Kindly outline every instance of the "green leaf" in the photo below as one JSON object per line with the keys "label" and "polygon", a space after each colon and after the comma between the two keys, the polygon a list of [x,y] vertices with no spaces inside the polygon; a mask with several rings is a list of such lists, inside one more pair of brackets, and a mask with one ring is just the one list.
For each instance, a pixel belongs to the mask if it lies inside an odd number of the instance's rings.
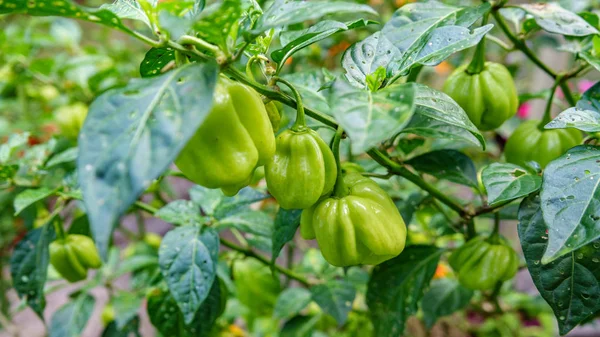
{"label": "green leaf", "polygon": [[548,228],[549,236],[548,245],[541,262],[545,264],[588,244],[600,238],[600,190],[598,186],[600,179],[600,147],[588,146],[577,146],[567,151],[567,153],[549,164],[544,171],[541,193],[541,203],[545,222]]}
{"label": "green leaf", "polygon": [[118,219],[138,197],[173,161],[177,155],[205,118],[211,107],[214,88],[217,78],[217,65],[213,63],[194,63],[153,78],[132,80],[125,88],[111,90],[98,97],[91,106],[87,117],[79,136],[78,175],[96,244],[102,256],[106,256],[108,246],[114,226]]}
{"label": "green leaf", "polygon": [[235,196],[231,197],[224,197],[219,204],[214,213],[215,218],[222,219],[226,217],[240,212],[248,209],[248,206],[256,202],[261,201],[269,197],[269,196],[250,187],[246,187],[239,191]]}
{"label": "green leaf", "polygon": [[421,84],[417,84],[415,98],[415,113],[411,120],[402,132],[405,133],[413,133],[425,137],[430,137],[436,139],[442,138],[455,141],[463,141],[477,145],[481,145],[485,150],[485,139],[460,106],[446,94]]}
{"label": "green leaf", "polygon": [[160,209],[156,212],[155,216],[169,223],[176,225],[181,225],[185,226],[192,225],[199,225],[204,223],[204,220],[197,205],[191,201],[187,200],[175,200]]}
{"label": "green leaf", "polygon": [[570,36],[585,36],[599,33],[597,29],[592,26],[579,16],[561,7],[556,3],[538,3],[534,4],[523,4],[518,6],[534,17],[538,25],[548,32],[553,33]]}
{"label": "green leaf", "polygon": [[309,316],[301,316],[299,315],[286,322],[282,328],[280,332],[279,337],[312,337],[314,331],[317,324],[321,318],[321,315]]}
{"label": "green leaf", "polygon": [[347,13],[358,14],[366,14],[377,15],[377,12],[369,6],[348,2],[339,1],[331,2],[309,2],[298,0],[275,0],[259,19],[253,31],[256,35],[270,28],[278,28],[310,20],[314,20],[329,14],[336,14],[338,15]]}
{"label": "green leaf", "polygon": [[237,35],[240,19],[244,10],[241,0],[224,0],[219,7],[212,6],[201,13],[200,18],[196,23],[194,27],[200,38],[210,42],[218,46],[224,51],[231,51],[237,39]]}
{"label": "green leaf", "polygon": [[148,17],[140,5],[137,0],[117,0],[111,4],[104,4],[100,6],[100,9],[104,9],[108,10],[112,12],[117,16],[122,19],[126,19],[135,20],[143,22],[150,28],[152,28]]}
{"label": "green leaf", "polygon": [[213,283],[208,295],[202,304],[198,309],[190,325],[186,325],[182,314],[178,307],[178,304],[168,291],[158,290],[148,296],[147,311],[148,315],[153,326],[164,336],[193,337],[205,337],[209,336],[215,322],[223,308],[221,306],[222,303],[221,298],[221,288],[218,281]]}
{"label": "green leaf", "polygon": [[271,238],[273,231],[273,220],[266,212],[251,210],[231,215],[220,220],[212,227],[217,230],[222,230],[230,228],[234,228],[244,232],[264,237]]}
{"label": "green leaf", "polygon": [[456,52],[476,45],[493,26],[489,25],[477,28],[472,31],[467,28],[489,11],[490,7],[489,2],[476,7],[457,7],[446,5],[436,1],[428,1],[404,5],[397,10],[381,31],[374,34],[350,47],[343,57],[343,66],[347,73],[347,77],[351,83],[362,87],[366,86],[365,77],[381,66],[385,66],[389,77],[396,77],[408,73],[413,66],[420,65],[435,66],[452,54]]}
{"label": "green leaf", "polygon": [[19,214],[23,210],[33,204],[37,202],[45,199],[50,196],[54,194],[55,190],[43,187],[36,189],[29,189],[25,190],[17,195],[14,200],[15,216]]}
{"label": "green leaf", "polygon": [[[335,79],[327,71],[323,69],[294,73],[285,75],[284,79],[290,81],[299,92],[301,96],[302,100],[305,105],[317,110],[326,114],[331,114],[326,90],[319,90],[327,83]],[[287,91],[287,86],[281,89],[291,94],[291,92]],[[308,121],[310,124],[310,119]]]}
{"label": "green leaf", "polygon": [[308,46],[324,39],[337,33],[352,29],[363,27],[376,22],[373,21],[360,19],[352,22],[344,23],[332,20],[323,20],[306,29],[297,31],[288,31],[280,33],[280,39],[283,46],[281,49],[276,50],[271,53],[271,58],[278,63],[278,70],[284,65],[286,60],[298,51]]}
{"label": "green leaf", "polygon": [[211,189],[198,185],[194,185],[189,191],[190,197],[192,201],[196,204],[200,206],[206,215],[213,215],[215,211],[219,205],[225,197],[220,189]]}
{"label": "green leaf", "polygon": [[416,91],[413,83],[409,83],[387,87],[374,93],[353,87],[341,77],[334,83],[329,101],[332,112],[340,124],[351,138],[353,154],[359,154],[367,151],[381,142],[399,133],[408,123],[414,112]]}
{"label": "green leaf", "polygon": [[72,147],[57,154],[52,156],[48,162],[45,165],[46,168],[51,168],[58,165],[68,163],[75,162],[78,156],[78,148],[76,147]]}
{"label": "green leaf", "polygon": [[144,299],[144,297],[138,293],[131,292],[125,291],[117,291],[111,298],[110,304],[113,306],[115,313],[115,319],[116,325],[119,330],[123,330],[133,319],[135,319]]}
{"label": "green leaf", "polygon": [[527,197],[521,204],[519,212],[519,221],[518,232],[527,266],[534,283],[541,295],[551,307],[557,319],[561,336],[565,335],[576,326],[600,310],[600,270],[597,265],[600,260],[600,241],[595,241],[556,259],[548,264],[540,263],[548,244],[548,231],[542,215],[541,200],[538,194]]}
{"label": "green leaf", "polygon": [[287,288],[278,296],[277,301],[275,305],[273,314],[275,319],[284,319],[292,317],[296,315],[306,307],[312,300],[312,295],[310,291],[304,288]]}
{"label": "green leaf", "polygon": [[10,258],[10,267],[13,286],[20,298],[23,298],[38,316],[43,319],[43,313],[46,303],[44,295],[44,288],[47,276],[47,271],[49,263],[49,243],[55,239],[54,227],[50,221],[42,227],[28,231],[26,235],[16,246]]}
{"label": "green leaf", "polygon": [[482,181],[487,191],[489,205],[494,205],[508,201],[514,200],[528,195],[540,189],[542,182],[542,178],[538,175],[532,173],[517,165],[506,163],[493,163],[482,169]]}
{"label": "green leaf", "polygon": [[119,329],[114,321],[108,324],[104,330],[101,337],[131,337],[132,335],[136,337],[141,337],[139,330],[140,320],[138,316],[136,316],[126,324],[123,328]]}
{"label": "green leaf", "polygon": [[[593,54],[585,51],[583,51],[578,54],[581,58],[585,60],[588,64],[595,68],[598,71],[600,71],[600,58],[599,58]],[[596,41],[597,36],[595,36],[593,41]]]}
{"label": "green leaf", "polygon": [[293,239],[298,227],[299,227],[302,210],[288,210],[280,208],[276,216],[272,238],[272,264],[274,264],[282,249],[285,244]]}
{"label": "green leaf", "polygon": [[422,307],[424,320],[427,327],[431,328],[439,318],[449,315],[466,307],[475,293],[471,290],[467,289],[460,285],[457,280],[446,278],[433,281],[429,289],[424,295],[422,301]]}
{"label": "green leaf", "polygon": [[69,0],[12,0],[0,2],[0,14],[21,13],[36,16],[57,16],[66,17],[83,20],[104,25],[114,28],[135,36],[134,32],[125,26],[117,15],[111,11],[103,8],[98,9],[82,7]]}
{"label": "green leaf", "polygon": [[27,146],[30,134],[26,132],[24,133],[16,134],[12,134],[7,141],[0,146],[0,164],[5,164],[11,161],[16,153],[20,150]]}
{"label": "green leaf", "polygon": [[377,91],[381,86],[385,80],[386,78],[386,70],[384,67],[380,66],[380,67],[376,69],[373,73],[369,74],[366,79],[367,87],[370,91]]}
{"label": "green leaf", "polygon": [[338,281],[334,280],[327,283],[314,286],[310,288],[312,295],[312,299],[322,308],[324,312],[332,316],[338,322],[338,326],[342,326],[346,321],[348,317],[348,314],[352,308],[352,305],[356,296],[356,290],[352,284],[346,281]]}
{"label": "green leaf", "polygon": [[371,311],[372,319],[375,329],[375,335],[379,337],[396,337],[403,334],[408,317],[417,312],[418,304],[435,272],[439,259],[444,250],[431,246],[420,246],[416,245],[407,247],[400,255],[375,267],[368,285],[367,303]]}
{"label": "green leaf", "polygon": [[162,242],[159,252],[159,266],[171,292],[182,312],[186,324],[190,324],[194,318],[196,313],[208,295],[213,284],[215,279],[219,247],[219,236],[212,230],[206,228],[203,232],[199,226],[188,226],[177,228],[167,233]]}
{"label": "green leaf", "polygon": [[600,82],[598,82],[584,93],[581,99],[577,102],[576,107],[572,107],[559,114],[555,119],[548,123],[545,127],[547,129],[574,128],[590,133],[600,132]]}
{"label": "green leaf", "polygon": [[439,150],[426,153],[417,157],[415,157],[406,162],[416,170],[420,172],[429,174],[439,179],[443,179],[468,186],[478,188],[477,177],[477,173],[474,164],[470,158],[461,152],[454,150]]}
{"label": "green leaf", "polygon": [[159,75],[165,72],[167,65],[172,64],[174,65],[175,59],[175,52],[170,48],[151,48],[145,55],[144,59],[140,65],[140,75],[143,77],[151,77]]}
{"label": "green leaf", "polygon": [[93,311],[95,303],[95,298],[86,293],[81,295],[59,308],[52,317],[49,329],[49,337],[79,337],[83,331]]}

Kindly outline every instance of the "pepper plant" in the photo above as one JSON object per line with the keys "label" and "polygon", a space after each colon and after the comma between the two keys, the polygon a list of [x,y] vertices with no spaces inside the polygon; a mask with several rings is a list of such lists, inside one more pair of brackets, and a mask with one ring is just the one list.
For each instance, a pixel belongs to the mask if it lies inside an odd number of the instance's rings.
{"label": "pepper plant", "polygon": [[[48,319],[46,295],[74,282],[69,301],[48,317],[49,336],[79,336],[86,327],[95,306],[102,306],[103,336],[140,336],[141,316],[147,317],[160,336],[402,336],[460,318],[463,332],[479,336],[554,335],[554,323],[561,335],[595,319],[600,311],[600,198],[599,181],[600,84],[574,91],[575,80],[600,70],[599,18],[588,1],[514,4],[506,1],[414,1],[252,0],[119,0],[104,4],[54,0],[0,0],[0,20],[63,20],[53,33],[60,40],[79,23],[121,33],[109,37],[106,43],[126,39],[132,56],[141,44],[146,52],[138,60],[126,53],[122,60],[76,84],[54,86],[69,70],[48,71],[58,60],[34,62],[33,48],[8,48],[13,28],[3,31],[0,71],[0,109],[22,113],[6,115],[9,121],[36,120],[25,84],[44,83],[39,105],[55,111],[56,133],[36,142],[15,123],[0,148],[1,212],[24,227],[5,250],[10,252],[10,286],[40,320]],[[562,69],[540,59],[538,45],[546,40],[559,45],[570,61]],[[532,93],[517,80],[539,68],[550,89]],[[543,302],[515,291],[514,279],[529,272]],[[546,100],[540,120],[514,115],[531,100]],[[13,310],[2,295],[0,325],[11,331]],[[170,225],[163,237],[147,231],[148,222],[158,220]],[[431,79],[442,67],[456,67],[443,86]],[[108,300],[100,302],[89,291],[98,287],[107,289]],[[42,97],[65,94],[58,105]],[[127,73],[125,63],[139,68],[139,74]],[[536,320],[537,328],[526,327],[526,316]],[[518,242],[502,236],[517,231]],[[115,286],[128,274],[126,288]],[[472,316],[484,317],[484,324],[473,322]],[[81,67],[75,74],[89,74]]]}

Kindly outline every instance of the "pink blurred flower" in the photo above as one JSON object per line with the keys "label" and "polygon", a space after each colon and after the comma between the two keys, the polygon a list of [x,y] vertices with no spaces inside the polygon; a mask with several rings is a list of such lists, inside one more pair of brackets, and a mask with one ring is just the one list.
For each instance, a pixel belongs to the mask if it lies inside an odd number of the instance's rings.
{"label": "pink blurred flower", "polygon": [[522,119],[526,119],[528,116],[531,110],[531,104],[528,102],[524,102],[518,107],[517,116]]}
{"label": "pink blurred flower", "polygon": [[592,81],[583,79],[578,82],[578,90],[582,93],[586,91],[592,87],[595,83]]}

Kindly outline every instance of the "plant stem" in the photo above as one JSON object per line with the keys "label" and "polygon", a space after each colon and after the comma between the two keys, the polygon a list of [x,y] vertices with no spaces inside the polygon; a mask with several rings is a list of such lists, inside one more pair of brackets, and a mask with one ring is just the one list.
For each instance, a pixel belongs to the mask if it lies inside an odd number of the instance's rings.
{"label": "plant stem", "polygon": [[[266,258],[256,253],[250,249],[239,246],[227,240],[221,238],[220,241],[222,245],[241,253],[248,257],[254,258],[258,260],[264,264],[270,266],[271,262]],[[274,268],[279,272],[285,275],[290,278],[295,280],[307,287],[311,285],[310,281],[302,276],[297,274],[291,270],[287,269],[276,264],[274,264]]]}
{"label": "plant stem", "polygon": [[500,28],[504,33],[511,41],[517,49],[521,50],[527,57],[541,69],[553,78],[556,78],[557,74],[539,59],[532,50],[528,48],[525,42],[515,36],[511,31],[502,17],[497,10],[493,10],[492,14],[497,23]]}
{"label": "plant stem", "polygon": [[475,227],[474,221],[471,217],[471,219],[468,219],[466,223],[467,227],[467,238],[469,239],[473,238],[477,236],[477,233]]}
{"label": "plant stem", "polygon": [[562,91],[564,96],[567,101],[571,106],[575,106],[576,104],[575,98],[574,98],[570,89],[564,77],[561,77],[561,79],[559,85]]}
{"label": "plant stem", "polygon": [[340,157],[340,144],[342,135],[344,131],[342,127],[339,125],[333,139],[332,149],[336,163],[337,169],[337,177],[334,189],[334,195],[337,197],[342,197],[347,195],[347,191],[342,174],[341,162]]}
{"label": "plant stem", "polygon": [[219,48],[215,45],[213,45],[199,38],[193,36],[187,35],[183,35],[177,42],[182,45],[193,45],[199,49],[202,50],[210,52],[216,55],[220,54],[221,52]]}
{"label": "plant stem", "polygon": [[552,87],[548,98],[543,117],[541,121],[538,125],[538,129],[542,131],[544,130],[544,126],[550,122],[552,118],[551,113],[554,97],[556,91],[558,87],[562,80],[562,76],[558,76],[555,81]]}
{"label": "plant stem", "polygon": [[371,157],[381,165],[387,168],[391,172],[403,177],[412,182],[424,190],[428,192],[433,196],[461,215],[462,216],[469,215],[469,213],[458,203],[448,196],[443,193],[435,187],[426,182],[422,178],[408,170],[403,166],[393,161],[387,156],[375,148],[367,152]]}
{"label": "plant stem", "polygon": [[158,211],[158,209],[150,205],[140,201],[136,201],[134,204],[136,207],[149,213],[153,215]]}
{"label": "plant stem", "polygon": [[290,89],[294,95],[296,100],[296,104],[297,114],[295,122],[291,129],[294,131],[301,131],[306,128],[305,113],[304,107],[303,105],[301,96],[295,87],[291,83],[284,79],[280,77],[273,77],[273,81],[282,83]]}
{"label": "plant stem", "polygon": [[[472,60],[470,64],[468,65],[467,69],[467,73],[472,74],[479,74],[484,69],[485,65],[485,45],[486,39],[482,39],[477,46]],[[483,17],[482,21],[481,26],[487,25],[489,13],[486,13]]]}

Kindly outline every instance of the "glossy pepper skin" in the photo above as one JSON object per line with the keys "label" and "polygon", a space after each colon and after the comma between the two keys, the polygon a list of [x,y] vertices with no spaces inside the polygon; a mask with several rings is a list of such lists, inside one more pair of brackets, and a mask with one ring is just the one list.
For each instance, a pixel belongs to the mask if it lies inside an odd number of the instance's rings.
{"label": "glossy pepper skin", "polygon": [[304,210],[301,216],[301,234],[303,238],[308,240],[316,238],[325,259],[332,265],[342,267],[363,264],[375,265],[399,255],[404,248],[406,239],[406,226],[397,208],[386,192],[377,185],[374,181],[355,172],[350,172],[342,176],[344,187],[342,192],[336,187],[336,194],[323,200],[312,207]]}
{"label": "glossy pepper skin", "polygon": [[76,234],[67,235],[65,239],[59,239],[52,242],[49,247],[50,255],[50,261],[54,268],[69,282],[76,282],[86,278],[88,269],[95,269],[100,267],[102,263],[100,257],[92,239],[88,236]]}
{"label": "glossy pepper skin", "polygon": [[277,298],[282,289],[278,278],[273,277],[269,267],[257,260],[252,258],[245,258],[247,259],[235,261],[233,268],[233,277],[236,288],[238,300],[247,307],[256,316],[266,315],[271,313],[277,300]]}
{"label": "glossy pepper skin", "polygon": [[174,164],[193,182],[208,188],[221,188],[226,195],[230,196],[234,195],[242,188],[248,185],[256,167],[264,165],[273,155],[275,151],[275,138],[269,117],[259,94],[252,89],[240,83],[221,77],[216,86],[213,101],[213,107],[202,124],[180,153]]}
{"label": "glossy pepper skin", "polygon": [[535,161],[543,168],[551,161],[558,158],[569,149],[581,143],[582,139],[582,135],[580,131],[576,129],[562,129],[540,130],[538,126],[541,122],[538,120],[528,120],[519,125],[508,139],[504,151],[505,157],[508,162],[523,166],[527,161]]}
{"label": "glossy pepper skin", "polygon": [[512,77],[508,70],[501,64],[490,62],[485,62],[484,68],[479,74],[471,74],[467,71],[468,63],[458,68],[449,76],[444,85],[444,92],[457,102],[465,111],[470,119],[478,129],[485,131],[495,129],[502,125],[505,121],[515,115],[518,107],[518,97],[516,88]]}
{"label": "glossy pepper skin", "polygon": [[487,239],[483,237],[477,237],[472,239],[459,248],[450,256],[449,261],[451,267],[458,275],[459,282],[464,286],[473,290],[490,290],[494,288],[498,282],[510,280],[516,274],[519,264],[519,260],[516,252],[509,246],[501,242],[500,238],[493,238]]}
{"label": "glossy pepper skin", "polygon": [[268,189],[282,207],[286,209],[304,209],[312,206],[322,197],[332,192],[337,176],[337,168],[333,154],[327,145],[316,132],[307,127],[303,127],[298,130],[290,129],[283,132],[277,137],[276,153],[265,166],[265,176]]}

